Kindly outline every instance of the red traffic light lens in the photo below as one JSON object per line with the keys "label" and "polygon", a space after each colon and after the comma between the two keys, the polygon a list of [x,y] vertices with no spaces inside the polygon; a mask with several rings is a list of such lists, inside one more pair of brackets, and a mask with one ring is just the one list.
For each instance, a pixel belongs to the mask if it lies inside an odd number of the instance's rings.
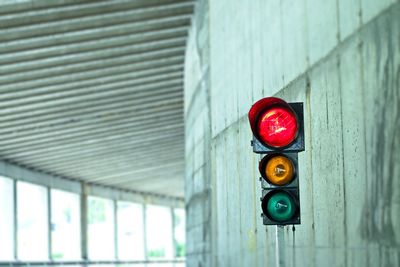
{"label": "red traffic light lens", "polygon": [[260,114],[257,125],[258,135],[262,142],[272,147],[284,147],[290,144],[297,137],[298,129],[298,124],[296,115],[289,108],[285,106],[277,105],[265,110],[264,112]]}

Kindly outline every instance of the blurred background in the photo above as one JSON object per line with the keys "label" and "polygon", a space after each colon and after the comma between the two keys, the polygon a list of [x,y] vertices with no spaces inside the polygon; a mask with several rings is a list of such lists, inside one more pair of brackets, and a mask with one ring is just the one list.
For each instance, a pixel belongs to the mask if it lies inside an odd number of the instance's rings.
{"label": "blurred background", "polygon": [[5,266],[90,265],[115,266],[184,266],[186,247],[185,235],[184,174],[184,153],[183,74],[185,46],[194,6],[194,1],[158,0],[78,1],[0,1],[0,8],[0,170],[0,264]]}

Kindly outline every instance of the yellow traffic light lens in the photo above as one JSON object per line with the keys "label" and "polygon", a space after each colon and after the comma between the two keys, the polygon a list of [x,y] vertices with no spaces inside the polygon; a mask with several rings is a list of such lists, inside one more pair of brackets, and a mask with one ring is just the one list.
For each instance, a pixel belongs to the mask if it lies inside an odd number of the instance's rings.
{"label": "yellow traffic light lens", "polygon": [[280,155],[271,158],[267,163],[265,168],[265,172],[267,180],[271,183],[275,185],[284,185],[292,181],[294,176],[294,167],[292,161],[288,158],[284,156]]}

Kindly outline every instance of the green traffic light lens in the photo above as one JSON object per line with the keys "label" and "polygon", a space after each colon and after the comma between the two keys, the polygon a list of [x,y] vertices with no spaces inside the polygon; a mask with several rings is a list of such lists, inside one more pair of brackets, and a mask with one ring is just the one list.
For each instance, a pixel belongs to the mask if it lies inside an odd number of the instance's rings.
{"label": "green traffic light lens", "polygon": [[[264,203],[263,204],[263,209],[265,214],[273,220],[280,222],[283,222],[292,219],[295,213],[296,209],[294,201],[291,195],[285,192],[277,192],[266,198],[266,203]],[[264,204],[266,204],[265,208]]]}

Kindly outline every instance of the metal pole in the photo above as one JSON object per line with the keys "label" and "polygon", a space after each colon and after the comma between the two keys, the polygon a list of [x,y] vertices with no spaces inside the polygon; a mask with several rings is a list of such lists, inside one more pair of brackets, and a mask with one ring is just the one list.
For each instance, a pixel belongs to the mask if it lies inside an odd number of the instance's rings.
{"label": "metal pole", "polygon": [[276,267],[283,267],[285,266],[284,249],[284,228],[285,227],[277,225],[279,226],[276,226]]}

